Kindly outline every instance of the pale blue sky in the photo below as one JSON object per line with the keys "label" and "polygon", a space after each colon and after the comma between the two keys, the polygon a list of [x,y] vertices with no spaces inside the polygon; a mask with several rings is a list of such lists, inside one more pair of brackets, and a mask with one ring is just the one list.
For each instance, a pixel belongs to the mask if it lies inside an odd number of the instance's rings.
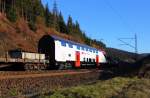
{"label": "pale blue sky", "polygon": [[[61,10],[66,21],[69,15],[73,16],[73,20],[78,20],[83,31],[85,31],[87,35],[94,39],[101,40],[108,46],[106,47],[111,47],[125,50],[133,52],[135,50],[127,46],[122,46],[118,45],[121,43],[117,40],[119,38],[134,37],[134,34],[137,33],[138,39],[138,49],[139,53],[143,53],[148,52],[150,53],[150,45],[147,43],[150,43],[150,0],[57,0],[59,10]],[[53,6],[54,0],[42,0],[43,4],[45,4],[48,2],[50,10],[54,7]],[[125,40],[128,42],[134,45],[134,41],[130,40]]]}

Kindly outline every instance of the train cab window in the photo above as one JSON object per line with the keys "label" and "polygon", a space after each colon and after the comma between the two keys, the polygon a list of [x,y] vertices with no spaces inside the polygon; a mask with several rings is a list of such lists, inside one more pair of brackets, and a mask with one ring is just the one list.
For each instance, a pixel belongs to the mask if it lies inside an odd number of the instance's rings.
{"label": "train cab window", "polygon": [[80,46],[77,46],[77,49],[80,50]]}
{"label": "train cab window", "polygon": [[66,42],[61,41],[61,46],[62,46],[66,47]]}
{"label": "train cab window", "polygon": [[72,44],[68,44],[69,46],[69,48],[73,48],[73,45]]}

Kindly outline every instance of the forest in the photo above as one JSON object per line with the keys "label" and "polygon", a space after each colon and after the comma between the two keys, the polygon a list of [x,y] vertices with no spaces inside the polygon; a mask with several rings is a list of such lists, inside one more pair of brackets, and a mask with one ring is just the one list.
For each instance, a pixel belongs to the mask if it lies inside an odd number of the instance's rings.
{"label": "forest", "polygon": [[93,39],[92,39],[85,34],[87,33],[82,31],[84,30],[81,30],[80,25],[78,21],[74,21],[71,16],[68,16],[68,19],[66,23],[64,20],[64,18],[61,12],[62,11],[59,11],[57,6],[57,2],[54,2],[52,10],[49,10],[49,6],[48,4],[44,5],[42,4],[41,0],[0,0],[0,12],[6,16],[8,20],[12,22],[16,22],[19,18],[23,18],[28,24],[31,30],[36,31],[37,29],[36,24],[38,16],[42,18],[44,22],[46,27],[55,29],[57,32],[65,34],[72,36],[76,38],[80,38],[86,44],[92,46],[96,46],[96,48],[102,48],[104,49],[106,47],[105,44],[100,41]]}

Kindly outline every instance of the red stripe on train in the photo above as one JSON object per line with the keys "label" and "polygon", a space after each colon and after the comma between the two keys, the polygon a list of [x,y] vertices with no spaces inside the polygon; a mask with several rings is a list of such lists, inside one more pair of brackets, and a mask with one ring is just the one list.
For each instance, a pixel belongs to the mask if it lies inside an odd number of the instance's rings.
{"label": "red stripe on train", "polygon": [[98,67],[99,65],[99,57],[100,56],[96,55],[96,63]]}
{"label": "red stripe on train", "polygon": [[78,51],[77,50],[76,55],[75,67],[79,68],[81,63],[80,62],[80,52]]}

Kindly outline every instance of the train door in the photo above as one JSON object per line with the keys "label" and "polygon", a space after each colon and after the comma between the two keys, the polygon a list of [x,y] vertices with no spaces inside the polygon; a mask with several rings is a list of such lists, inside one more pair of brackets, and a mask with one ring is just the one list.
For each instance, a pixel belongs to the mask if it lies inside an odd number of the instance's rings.
{"label": "train door", "polygon": [[75,67],[78,68],[79,68],[81,63],[80,62],[80,52],[78,51],[76,51],[76,56]]}
{"label": "train door", "polygon": [[96,64],[98,68],[99,66],[99,55],[96,55]]}

